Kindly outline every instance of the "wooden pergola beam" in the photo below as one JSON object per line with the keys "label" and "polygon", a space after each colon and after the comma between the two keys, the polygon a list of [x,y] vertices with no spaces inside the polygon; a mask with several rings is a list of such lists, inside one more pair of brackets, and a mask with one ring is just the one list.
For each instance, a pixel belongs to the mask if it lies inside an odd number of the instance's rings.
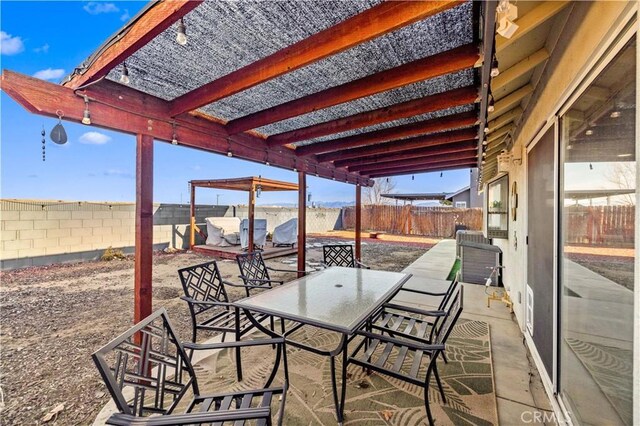
{"label": "wooden pergola beam", "polygon": [[[298,147],[295,150],[296,155],[301,156],[311,155],[352,148],[414,136],[434,133],[436,132],[474,126],[477,122],[477,113],[474,111],[465,112],[403,125],[359,134]],[[470,88],[474,93],[476,88]]]}
{"label": "wooden pergola beam", "polygon": [[444,171],[451,170],[472,168],[476,166],[477,163],[474,159],[473,161],[463,162],[457,162],[447,165],[444,163],[438,165],[434,165],[430,167],[424,166],[421,167],[401,169],[388,171],[383,171],[372,173],[369,177],[373,179],[378,178],[423,173]]}
{"label": "wooden pergola beam", "polygon": [[135,252],[134,275],[134,323],[137,323],[152,313],[152,293],[153,217],[154,212],[153,205],[153,138],[145,134],[137,134],[136,139],[136,197],[135,220]]}
{"label": "wooden pergola beam", "polygon": [[263,138],[248,134],[229,136],[224,126],[210,118],[189,115],[174,119],[167,115],[167,102],[115,83],[108,83],[103,86],[104,80],[77,94],[71,89],[10,71],[5,70],[2,75],[2,90],[29,111],[36,114],[52,117],[56,117],[56,111],[61,110],[64,114],[64,119],[76,122],[81,122],[84,110],[84,100],[79,94],[87,94],[90,100],[89,107],[91,114],[92,125],[135,135],[140,134],[148,134],[158,141],[171,142],[175,134],[180,145],[225,155],[230,151],[234,157],[261,163],[269,161],[271,165],[287,169],[310,170],[322,177],[330,179],[336,177],[351,184],[372,185],[371,180],[336,169],[331,165],[320,165],[312,157],[300,162],[292,149],[282,149],[278,152],[270,150]]}
{"label": "wooden pergola beam", "polygon": [[260,111],[230,121],[227,126],[229,132],[233,134],[260,127],[294,117],[383,92],[401,87],[425,80],[473,67],[479,57],[478,48],[471,43],[448,51],[414,61],[324,90]]}
{"label": "wooden pergola beam", "polygon": [[401,152],[397,154],[383,155],[378,155],[366,157],[344,160],[338,160],[333,162],[336,167],[346,167],[351,171],[356,171],[358,166],[378,165],[382,166],[388,163],[393,163],[399,161],[408,160],[423,157],[427,157],[437,155],[449,154],[464,151],[473,150],[477,150],[477,144],[475,140],[470,140],[457,143],[453,143],[439,146],[424,148]]}
{"label": "wooden pergola beam", "polygon": [[75,89],[107,75],[111,70],[149,42],[199,5],[204,0],[172,0],[170,1],[156,2],[151,9],[147,11],[135,22],[121,32],[115,42],[104,49],[87,68],[72,76],[70,80],[64,83],[65,86]]}
{"label": "wooden pergola beam", "polygon": [[299,129],[270,136],[266,139],[268,144],[281,145],[292,143],[369,126],[390,121],[406,118],[463,105],[474,103],[478,98],[477,90],[471,90],[468,86],[393,105],[309,126]]}
{"label": "wooden pergola beam", "polygon": [[463,2],[459,0],[413,2],[409,1],[386,2],[365,11],[264,58],[239,69],[179,97],[171,102],[171,115],[175,116],[198,108],[250,88],[254,86],[336,54],[350,48],[446,10]]}
{"label": "wooden pergola beam", "polygon": [[461,162],[466,160],[475,161],[477,158],[477,150],[472,150],[470,151],[462,152],[451,154],[440,155],[428,157],[423,157],[409,160],[399,161],[392,164],[388,163],[381,165],[371,165],[357,167],[360,174],[367,175],[372,173],[383,172],[389,170],[425,166],[438,165],[442,163]]}
{"label": "wooden pergola beam", "polygon": [[515,21],[515,22],[519,27],[512,37],[508,39],[496,34],[496,52],[499,53],[548,20],[554,16],[570,3],[569,1],[544,1],[542,4],[536,7],[525,15]]}
{"label": "wooden pergola beam", "polygon": [[477,136],[474,128],[457,130],[429,135],[416,137],[403,140],[374,145],[322,154],[317,156],[318,162],[325,162],[358,158],[365,156],[384,154],[394,154],[398,152],[441,145],[470,140]]}

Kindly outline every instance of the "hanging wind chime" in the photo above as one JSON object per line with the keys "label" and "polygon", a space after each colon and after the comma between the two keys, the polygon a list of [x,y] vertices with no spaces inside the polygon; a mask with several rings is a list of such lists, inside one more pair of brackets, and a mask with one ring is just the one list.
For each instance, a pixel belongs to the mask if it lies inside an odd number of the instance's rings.
{"label": "hanging wind chime", "polygon": [[46,132],[45,134],[44,124],[42,127],[41,133],[42,139],[42,160],[44,163],[45,159],[45,143],[46,141],[45,136]]}

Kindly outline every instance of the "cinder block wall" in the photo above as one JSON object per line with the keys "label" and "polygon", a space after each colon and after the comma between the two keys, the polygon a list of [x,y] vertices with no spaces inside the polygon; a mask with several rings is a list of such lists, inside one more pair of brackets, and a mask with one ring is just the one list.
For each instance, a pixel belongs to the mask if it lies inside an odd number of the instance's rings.
{"label": "cinder block wall", "polygon": [[[0,226],[1,234],[0,269],[7,269],[77,260],[98,259],[107,247],[119,248],[126,252],[132,252],[135,241],[135,203],[87,202],[63,202],[39,200],[0,200]],[[187,248],[189,237],[189,205],[155,203],[154,208],[154,244],[158,249],[166,247]],[[340,217],[340,209],[307,209],[307,233],[313,233],[335,229]],[[212,206],[198,205],[196,209],[196,222],[205,229],[205,217],[247,217],[247,206]],[[275,226],[297,216],[297,208],[256,207],[256,218],[266,218],[270,233]],[[205,243],[197,236],[197,244]]]}

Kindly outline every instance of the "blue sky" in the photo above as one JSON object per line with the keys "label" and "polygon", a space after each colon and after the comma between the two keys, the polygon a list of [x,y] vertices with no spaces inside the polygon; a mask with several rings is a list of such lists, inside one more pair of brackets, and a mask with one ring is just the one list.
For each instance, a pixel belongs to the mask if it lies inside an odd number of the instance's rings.
{"label": "blue sky", "polygon": [[[48,136],[57,120],[30,114],[2,92],[0,108],[1,129],[0,134],[1,175],[0,194],[1,198],[26,198],[97,201],[135,201],[135,140],[132,136],[67,122],[63,122],[70,142],[62,146],[51,142]],[[2,1],[0,5],[1,54],[0,67],[45,79],[57,83],[69,73],[142,8],[146,2],[22,1]],[[157,142],[154,149],[154,202],[188,202],[187,182],[191,179],[210,179],[261,175],[265,177],[295,182],[298,178],[295,173],[263,165]],[[395,178],[397,192],[452,192],[469,184],[469,170],[438,173],[422,174]],[[313,201],[353,201],[354,186],[309,176],[308,185]],[[220,204],[247,203],[246,194],[228,191],[202,190],[198,196],[198,203],[216,203],[216,194],[220,194]],[[296,203],[296,193],[264,193],[257,204]],[[41,132],[43,125],[47,133],[46,162],[41,159]]]}

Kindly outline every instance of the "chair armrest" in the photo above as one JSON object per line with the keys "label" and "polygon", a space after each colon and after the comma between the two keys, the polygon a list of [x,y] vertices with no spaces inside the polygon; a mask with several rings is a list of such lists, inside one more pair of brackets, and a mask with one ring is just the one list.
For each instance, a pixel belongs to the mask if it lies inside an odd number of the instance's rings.
{"label": "chair armrest", "polygon": [[404,287],[399,290],[401,291],[411,292],[432,296],[444,296],[448,293],[444,292],[437,293],[421,290],[414,289],[408,288],[404,288]]}
{"label": "chair armrest", "polygon": [[428,311],[417,308],[404,305],[400,305],[392,303],[388,303],[382,306],[386,309],[394,309],[426,316],[435,317],[446,316],[447,314],[445,311],[435,310]]}
{"label": "chair armrest", "polygon": [[188,303],[197,305],[216,306],[233,306],[233,304],[228,302],[210,301],[202,301],[191,298],[185,296],[181,296],[180,298]]}
{"label": "chair armrest", "polygon": [[188,349],[199,350],[226,349],[224,348],[239,348],[253,346],[257,346],[277,344],[285,344],[285,338],[270,338],[268,339],[261,339],[240,341],[230,342],[212,343],[208,344],[202,344],[187,342],[183,343],[184,348]]}
{"label": "chair armrest", "polygon": [[370,266],[368,266],[358,260],[355,260],[356,266],[359,268],[367,269],[371,269]]}
{"label": "chair armrest", "polygon": [[137,417],[133,415],[120,413],[113,414],[105,423],[113,425],[128,425],[161,426],[180,425],[199,424],[219,422],[230,422],[240,420],[256,419],[269,417],[271,412],[270,407],[257,407],[252,408],[229,410],[213,412],[163,415],[165,416],[143,417]]}
{"label": "chair armrest", "polygon": [[[243,284],[239,284],[228,282],[224,282],[224,284],[230,286],[234,287],[249,288],[266,288],[262,285]],[[246,281],[251,281],[266,282],[270,283],[271,282],[276,282],[278,281],[266,280],[259,280],[257,279],[255,280],[247,278]]]}
{"label": "chair armrest", "polygon": [[269,270],[279,272],[298,273],[303,273],[307,274],[311,272],[312,271],[302,271],[296,270],[282,269],[278,269],[266,266],[268,267],[265,267]]}
{"label": "chair armrest", "polygon": [[395,344],[399,346],[405,346],[413,350],[421,350],[427,352],[432,352],[438,350],[445,350],[445,344],[426,344],[420,343],[416,341],[411,341],[397,338],[386,335],[375,333],[369,332],[364,330],[360,330],[356,333],[361,336],[382,341],[383,342],[391,343]]}
{"label": "chair armrest", "polygon": [[281,280],[264,279],[254,278],[249,278],[242,275],[237,276],[242,279],[242,280],[246,282],[249,281],[264,283],[273,283],[271,282],[279,283],[283,283],[283,281]]}

